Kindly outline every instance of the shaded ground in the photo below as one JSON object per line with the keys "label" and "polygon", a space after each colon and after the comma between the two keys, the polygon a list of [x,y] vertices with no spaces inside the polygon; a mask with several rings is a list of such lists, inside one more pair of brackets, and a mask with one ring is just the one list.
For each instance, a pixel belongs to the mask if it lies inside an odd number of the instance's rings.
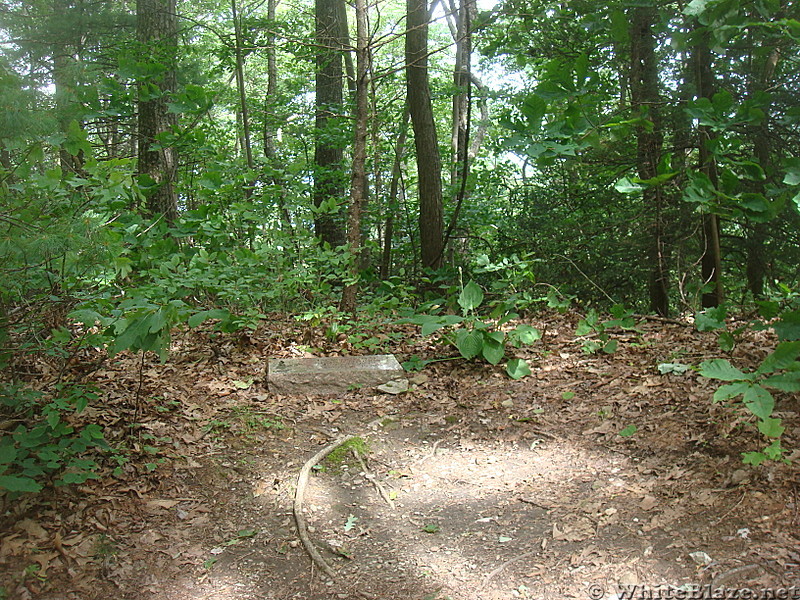
{"label": "shaded ground", "polygon": [[[300,356],[308,344],[319,343],[318,352],[366,353],[289,322],[276,321],[250,337],[192,333],[178,336],[167,365],[146,362],[140,379],[140,361],[134,356],[111,362],[95,373],[104,401],[85,417],[120,433],[122,473],[38,500],[23,500],[7,506],[0,552],[2,582],[10,598],[105,600],[197,600],[395,598],[421,599],[612,598],[620,585],[677,586],[688,584],[754,588],[800,587],[800,471],[795,464],[752,469],[741,464],[740,452],[763,446],[745,414],[709,402],[715,386],[693,373],[660,375],[656,365],[667,361],[694,364],[720,354],[713,337],[676,324],[643,321],[640,334],[620,334],[620,350],[610,357],[581,354],[569,316],[534,323],[546,333],[542,342],[518,355],[530,359],[535,374],[518,382],[509,380],[499,367],[457,361],[429,364],[411,392],[396,396],[361,390],[336,398],[288,398],[268,393],[263,372],[267,356]],[[361,436],[367,444],[366,470],[349,452],[316,470],[304,498],[310,534],[339,577],[332,583],[313,566],[298,539],[291,513],[297,476],[305,461],[344,432]],[[384,330],[369,350],[431,357],[444,352],[398,330],[391,340]],[[783,446],[800,447],[800,400],[786,393],[776,407],[787,427]],[[755,364],[769,348],[760,333],[736,346],[736,361]],[[632,424],[638,431],[628,438],[618,433]],[[142,424],[123,436],[130,423]]]}

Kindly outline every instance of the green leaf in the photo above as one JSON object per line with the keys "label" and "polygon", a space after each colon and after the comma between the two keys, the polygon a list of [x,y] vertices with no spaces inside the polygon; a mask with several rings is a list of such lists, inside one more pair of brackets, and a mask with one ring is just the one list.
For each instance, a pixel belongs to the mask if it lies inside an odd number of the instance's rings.
{"label": "green leaf", "polygon": [[504,345],[492,338],[487,337],[483,339],[482,355],[491,365],[497,365],[502,359],[505,353]]}
{"label": "green leaf", "polygon": [[735,383],[723,385],[718,388],[714,394],[713,399],[714,403],[730,399],[745,393],[750,387],[748,383],[742,382],[737,382]]}
{"label": "green leaf", "polygon": [[794,371],[785,373],[768,377],[760,381],[761,385],[782,391],[793,393],[796,392],[800,392],[800,371]]}
{"label": "green leaf", "polygon": [[633,436],[638,430],[638,428],[634,425],[630,425],[625,428],[619,432],[620,437],[625,437],[625,438]]}
{"label": "green leaf", "polygon": [[773,396],[764,388],[758,384],[750,385],[748,390],[744,393],[743,401],[746,407],[755,415],[763,420],[771,416],[773,411],[775,402]]}
{"label": "green leaf", "polygon": [[623,177],[615,183],[614,188],[617,191],[624,194],[636,194],[641,192],[644,188],[644,186],[633,182],[629,177]]}
{"label": "green leaf", "polygon": [[602,349],[604,353],[608,354],[612,354],[617,351],[618,345],[618,340],[614,339],[610,339],[604,344]]}
{"label": "green leaf", "polygon": [[458,303],[465,312],[476,309],[483,302],[484,296],[482,289],[474,281],[470,281],[464,288],[460,294],[458,299]]}
{"label": "green leaf", "polygon": [[528,345],[534,343],[543,337],[541,333],[537,328],[525,324],[521,324],[509,333],[509,338],[515,343],[519,342],[519,343]]}
{"label": "green leaf", "polygon": [[224,321],[231,318],[231,314],[228,310],[222,309],[212,309],[210,310],[205,310],[197,312],[190,317],[187,322],[189,326],[193,328],[196,327],[208,319],[219,319]]}
{"label": "green leaf", "polygon": [[767,418],[762,420],[758,424],[758,428],[761,433],[767,437],[778,438],[784,433],[785,429],[781,424],[781,419],[773,418]]}
{"label": "green leaf", "polygon": [[730,352],[735,346],[735,338],[730,332],[726,331],[722,331],[718,336],[717,342],[720,348],[721,349],[726,352]]}
{"label": "green leaf", "polygon": [[725,320],[727,313],[727,309],[723,306],[718,306],[720,307],[710,308],[695,314],[695,324],[698,331],[711,331],[725,328]]}
{"label": "green leaf", "polygon": [[0,489],[4,489],[10,492],[30,492],[35,493],[42,490],[42,486],[33,479],[29,477],[19,476],[0,476]]}
{"label": "green leaf", "polygon": [[743,463],[755,466],[759,466],[768,459],[765,454],[761,452],[745,452],[747,453],[742,453]]}
{"label": "green leaf", "polygon": [[527,376],[531,374],[531,370],[528,364],[524,359],[514,358],[509,360],[506,366],[506,372],[511,378],[516,380]]}
{"label": "green leaf", "polygon": [[724,359],[711,359],[700,364],[699,371],[700,375],[712,379],[717,379],[723,381],[740,381],[753,380],[754,374],[747,374],[732,366],[728,360]]}
{"label": "green leaf", "polygon": [[800,341],[795,341],[791,342],[785,342],[779,343],[775,350],[769,355],[764,360],[756,372],[760,374],[768,373],[792,367],[800,354]]}
{"label": "green leaf", "polygon": [[683,13],[688,16],[698,16],[704,11],[709,0],[691,0],[687,6],[683,9]]}
{"label": "green leaf", "polygon": [[778,322],[774,324],[774,328],[780,340],[800,340],[800,310],[795,310],[783,314]]}
{"label": "green leaf", "polygon": [[480,331],[469,331],[462,329],[457,335],[457,341],[456,345],[462,357],[468,360],[473,358],[479,355],[483,348],[483,337]]}

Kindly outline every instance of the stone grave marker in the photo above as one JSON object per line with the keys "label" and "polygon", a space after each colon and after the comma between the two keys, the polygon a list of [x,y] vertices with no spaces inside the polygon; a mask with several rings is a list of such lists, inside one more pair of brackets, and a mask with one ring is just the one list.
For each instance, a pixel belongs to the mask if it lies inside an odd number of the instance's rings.
{"label": "stone grave marker", "polygon": [[286,395],[323,395],[340,394],[355,388],[372,388],[396,379],[405,379],[405,372],[393,355],[324,357],[285,359],[287,358],[272,359],[268,360],[268,386],[271,392]]}

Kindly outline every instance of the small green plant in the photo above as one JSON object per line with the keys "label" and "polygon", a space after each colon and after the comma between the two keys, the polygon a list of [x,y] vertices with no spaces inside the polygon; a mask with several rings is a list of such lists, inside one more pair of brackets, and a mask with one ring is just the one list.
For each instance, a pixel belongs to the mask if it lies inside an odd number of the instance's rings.
{"label": "small green plant", "polygon": [[723,402],[741,398],[742,405],[759,420],[757,426],[760,433],[773,441],[760,452],[743,452],[744,463],[758,465],[768,459],[775,460],[781,459],[785,451],[781,446],[780,439],[785,429],[781,423],[781,419],[772,417],[775,401],[770,389],[793,393],[800,392],[800,363],[797,359],[800,354],[800,341],[787,341],[779,343],[772,353],[768,355],[754,372],[744,372],[734,366],[727,359],[714,359],[702,362],[698,372],[705,377],[725,382],[714,393],[714,402]]}
{"label": "small green plant", "polygon": [[0,403],[8,413],[13,415],[18,424],[10,433],[4,432],[0,440],[0,490],[16,493],[41,491],[45,482],[53,477],[55,485],[82,483],[89,479],[99,478],[95,471],[99,467],[90,454],[93,450],[109,450],[100,425],[91,423],[79,429],[69,423],[69,416],[80,413],[97,395],[86,387],[57,385],[53,396],[48,399],[38,392],[17,386],[4,386],[0,391]]}
{"label": "small green plant", "polygon": [[776,299],[755,302],[758,308],[758,317],[752,318],[743,325],[730,332],[727,323],[727,308],[723,306],[707,309],[697,314],[695,318],[696,328],[701,331],[718,331],[718,342],[722,350],[731,351],[739,336],[747,329],[759,330],[772,329],[778,337],[779,343],[754,371],[743,371],[726,359],[713,359],[702,362],[697,369],[702,376],[724,382],[714,393],[713,401],[741,405],[758,419],[757,424],[758,431],[770,441],[762,450],[742,453],[744,463],[756,466],[768,460],[783,461],[788,451],[781,446],[781,439],[784,429],[780,418],[772,417],[776,401],[770,390],[792,393],[800,392],[800,313],[798,297],[791,288],[781,285],[780,294]]}
{"label": "small green plant", "polygon": [[620,305],[614,305],[610,310],[612,318],[607,320],[602,320],[595,309],[590,309],[585,317],[579,321],[576,331],[576,335],[584,338],[581,343],[583,351],[588,354],[594,354],[601,351],[607,354],[613,354],[618,348],[618,340],[610,338],[609,331],[617,327],[627,330],[635,329],[635,322],[631,312]]}
{"label": "small green plant", "polygon": [[[535,327],[525,324],[519,324],[513,329],[506,332],[502,327],[518,316],[505,304],[498,306],[496,310],[485,316],[479,316],[476,311],[484,302],[484,293],[480,286],[471,280],[461,291],[456,302],[461,307],[462,315],[421,315],[400,321],[420,325],[422,335],[427,336],[441,330],[443,339],[458,350],[461,356],[468,360],[480,357],[493,365],[499,364],[506,355],[507,346],[519,347],[534,343],[541,338],[541,333]],[[530,374],[530,369],[526,361],[518,358],[511,358],[506,365],[506,371],[511,378],[518,379]]]}

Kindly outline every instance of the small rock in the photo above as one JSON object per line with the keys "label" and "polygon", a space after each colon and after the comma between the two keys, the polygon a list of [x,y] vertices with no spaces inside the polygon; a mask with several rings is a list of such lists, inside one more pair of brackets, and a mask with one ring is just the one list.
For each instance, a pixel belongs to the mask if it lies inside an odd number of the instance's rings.
{"label": "small rock", "polygon": [[510,408],[514,406],[514,403],[512,399],[506,399],[501,402],[501,406],[505,408]]}
{"label": "small rock", "polygon": [[704,551],[698,551],[689,553],[690,558],[697,564],[701,566],[706,566],[712,563],[713,559]]}

